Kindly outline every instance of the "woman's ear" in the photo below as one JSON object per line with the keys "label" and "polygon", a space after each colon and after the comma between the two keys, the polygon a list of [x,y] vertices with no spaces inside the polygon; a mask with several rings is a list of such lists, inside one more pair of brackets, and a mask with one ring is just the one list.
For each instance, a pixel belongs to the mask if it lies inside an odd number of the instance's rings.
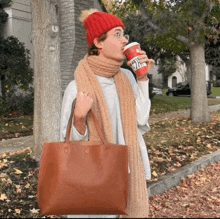
{"label": "woman's ear", "polygon": [[102,49],[103,47],[103,42],[99,42],[98,39],[99,38],[95,38],[93,41],[94,45],[99,49]]}

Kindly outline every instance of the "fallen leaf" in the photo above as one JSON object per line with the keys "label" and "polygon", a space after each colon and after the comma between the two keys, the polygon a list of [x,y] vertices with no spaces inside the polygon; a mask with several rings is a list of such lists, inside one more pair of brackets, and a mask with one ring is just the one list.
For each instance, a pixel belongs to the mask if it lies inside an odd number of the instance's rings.
{"label": "fallen leaf", "polygon": [[154,170],[152,173],[153,176],[157,177],[158,175]]}
{"label": "fallen leaf", "polygon": [[19,175],[23,173],[21,170],[14,168],[15,172],[15,174]]}
{"label": "fallen leaf", "polygon": [[167,140],[162,140],[161,142],[162,144],[167,142]]}
{"label": "fallen leaf", "polygon": [[174,166],[179,167],[183,166],[181,164],[181,163],[178,162],[174,164]]}
{"label": "fallen leaf", "polygon": [[3,158],[7,157],[7,155],[8,154],[4,153],[0,156]]}
{"label": "fallen leaf", "polygon": [[205,145],[209,148],[211,148],[211,144],[209,144]]}
{"label": "fallen leaf", "polygon": [[0,174],[0,178],[5,178],[7,175],[8,174],[2,173]]}
{"label": "fallen leaf", "polygon": [[8,197],[4,194],[1,194],[0,199],[2,201],[6,200],[7,198]]}
{"label": "fallen leaf", "polygon": [[21,193],[22,191],[20,187],[21,186],[16,186],[17,189],[17,193]]}
{"label": "fallen leaf", "polygon": [[40,210],[41,209],[36,209],[34,208],[29,211],[34,214],[38,214]]}
{"label": "fallen leaf", "polygon": [[30,188],[30,184],[28,182],[26,186],[24,187],[28,189]]}
{"label": "fallen leaf", "polygon": [[21,210],[19,209],[15,209],[15,212],[18,214],[22,213],[21,212]]}

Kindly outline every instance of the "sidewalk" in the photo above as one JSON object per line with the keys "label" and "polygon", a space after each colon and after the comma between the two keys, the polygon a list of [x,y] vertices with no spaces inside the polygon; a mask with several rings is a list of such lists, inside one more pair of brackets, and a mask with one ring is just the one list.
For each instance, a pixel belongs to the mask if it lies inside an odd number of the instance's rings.
{"label": "sidewalk", "polygon": [[[214,163],[220,161],[220,151],[217,151],[212,154],[210,154],[205,157],[201,158],[192,164],[190,164],[181,168],[177,171],[160,178],[157,182],[155,182],[148,184],[148,196],[150,196],[154,194],[161,194],[170,189],[178,185],[179,185],[180,181],[182,177],[186,178],[187,176],[192,174],[208,166],[209,164]],[[13,139],[4,140],[0,141],[0,154],[11,151],[16,151],[24,149],[28,147],[32,147],[34,142],[33,141],[33,136],[25,136],[27,137],[11,138]],[[190,116],[190,111],[189,109],[187,110],[181,110],[177,112],[169,113],[157,116],[152,116],[150,119],[149,123],[151,124],[155,122],[158,122],[167,118],[186,117]],[[218,105],[209,106],[210,113],[217,110],[220,110],[220,104]]]}

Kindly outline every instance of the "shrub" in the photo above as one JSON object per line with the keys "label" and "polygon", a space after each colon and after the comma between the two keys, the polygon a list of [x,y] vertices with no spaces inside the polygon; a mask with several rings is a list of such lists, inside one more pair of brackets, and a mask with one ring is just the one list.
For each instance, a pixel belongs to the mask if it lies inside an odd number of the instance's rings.
{"label": "shrub", "polygon": [[214,87],[220,87],[220,80],[216,80],[218,81],[214,81],[213,86]]}
{"label": "shrub", "polygon": [[33,114],[34,106],[34,90],[35,89],[31,88],[27,91],[22,93],[14,94],[9,97],[5,100],[1,98],[0,105],[0,115],[2,115],[6,117],[10,117],[11,113],[16,112],[17,112],[23,115],[28,115]]}

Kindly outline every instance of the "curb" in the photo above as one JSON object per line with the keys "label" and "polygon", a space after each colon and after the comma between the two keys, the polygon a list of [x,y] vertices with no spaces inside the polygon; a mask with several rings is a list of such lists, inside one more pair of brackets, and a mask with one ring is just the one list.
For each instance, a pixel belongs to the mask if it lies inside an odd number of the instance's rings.
{"label": "curb", "polygon": [[208,167],[211,163],[212,164],[216,163],[220,161],[220,151],[217,151],[213,153],[205,156],[195,161],[194,163],[184,166],[175,172],[173,173],[168,174],[160,178],[159,181],[151,183],[148,186],[148,198],[149,198],[154,194],[158,195],[164,193],[168,190],[173,188],[179,185],[181,181],[181,178],[186,178],[194,173],[199,171],[204,168]]}
{"label": "curb", "polygon": [[12,152],[21,150],[26,148],[29,147],[34,144],[34,140],[33,135],[29,135],[31,136],[28,136],[16,138],[9,139],[5,140],[1,140],[0,143],[0,154],[3,154],[5,152]]}

